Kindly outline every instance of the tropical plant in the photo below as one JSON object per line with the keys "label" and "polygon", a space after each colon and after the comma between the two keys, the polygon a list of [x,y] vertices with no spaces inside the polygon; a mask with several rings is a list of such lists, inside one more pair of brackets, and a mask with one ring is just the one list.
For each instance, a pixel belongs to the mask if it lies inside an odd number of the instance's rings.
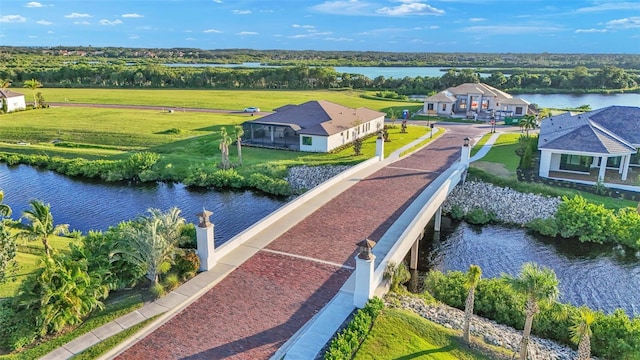
{"label": "tropical plant", "polygon": [[18,265],[15,259],[17,252],[17,247],[15,238],[8,230],[4,222],[0,220],[0,284],[6,282],[8,278],[14,275],[18,269]]}
{"label": "tropical plant", "polygon": [[236,125],[234,129],[234,135],[236,139],[237,148],[239,163],[240,166],[242,166],[242,149],[241,145],[242,137],[244,134],[244,130],[242,126],[240,125]]}
{"label": "tropical plant", "polygon": [[108,287],[102,283],[101,274],[88,271],[86,260],[73,259],[65,254],[61,253],[41,258],[41,266],[33,273],[27,277],[20,287],[16,296],[13,300],[14,307],[24,316],[33,318],[36,325],[36,332],[41,336],[51,333],[60,332],[66,325],[77,325],[94,310],[103,307],[101,300],[108,296]]}
{"label": "tropical plant", "polygon": [[50,236],[64,234],[68,233],[69,229],[69,224],[61,224],[55,225],[53,216],[50,208],[50,204],[45,204],[38,200],[30,200],[31,209],[23,211],[23,216],[30,222],[21,233],[21,235],[31,241],[36,240],[41,240],[47,257],[51,256],[51,247],[48,240]]}
{"label": "tropical plant", "polygon": [[520,127],[525,130],[527,138],[528,136],[529,138],[529,130],[533,128],[534,130],[537,125],[535,116],[531,114],[528,114],[523,116],[519,122]]}
{"label": "tropical plant", "polygon": [[575,310],[571,317],[572,325],[569,329],[571,336],[571,340],[578,345],[578,353],[577,360],[586,360],[590,359],[591,351],[591,346],[590,339],[592,334],[591,325],[595,319],[595,315],[594,311],[585,306],[581,306]]}
{"label": "tropical plant", "polygon": [[524,263],[518,277],[514,277],[507,275],[503,276],[504,280],[516,291],[521,293],[526,296],[525,313],[525,324],[523,332],[523,336],[520,347],[520,360],[527,360],[528,345],[534,316],[540,312],[540,306],[555,301],[559,295],[559,282],[554,271],[550,268],[542,267],[534,263]]}
{"label": "tropical plant", "polygon": [[123,241],[113,254],[113,260],[123,259],[146,269],[146,276],[154,285],[158,284],[158,276],[168,271],[175,260],[175,256],[183,252],[177,245],[183,241],[182,228],[186,221],[180,215],[180,210],[175,207],[164,213],[157,209],[149,209],[150,216],[141,218],[136,222],[131,223],[123,229]]}
{"label": "tropical plant", "polygon": [[34,107],[37,107],[38,104],[36,94],[36,89],[42,87],[42,84],[37,80],[32,78],[32,79],[24,81],[24,87],[32,90],[34,101]]}
{"label": "tropical plant", "polygon": [[475,290],[480,280],[482,273],[482,271],[480,267],[476,265],[470,265],[469,269],[466,275],[465,288],[469,289],[468,290],[467,298],[465,304],[465,311],[463,331],[463,338],[469,345],[470,341],[470,324],[473,313],[474,305],[474,300]]}
{"label": "tropical plant", "polygon": [[7,217],[11,216],[12,212],[12,210],[9,205],[3,203],[4,197],[4,191],[2,190],[0,190],[0,217]]}
{"label": "tropical plant", "polygon": [[390,291],[397,291],[401,289],[401,285],[405,283],[411,279],[411,275],[406,265],[402,261],[399,265],[394,262],[388,262],[386,266],[383,274],[383,278],[390,282]]}
{"label": "tropical plant", "polygon": [[229,146],[232,142],[231,136],[230,138],[225,127],[222,127],[220,131],[220,139],[219,148],[221,151],[221,166],[225,171],[231,167],[229,159]]}
{"label": "tropical plant", "polygon": [[4,90],[4,89],[8,88],[11,84],[11,81],[7,79],[0,79],[0,89]]}

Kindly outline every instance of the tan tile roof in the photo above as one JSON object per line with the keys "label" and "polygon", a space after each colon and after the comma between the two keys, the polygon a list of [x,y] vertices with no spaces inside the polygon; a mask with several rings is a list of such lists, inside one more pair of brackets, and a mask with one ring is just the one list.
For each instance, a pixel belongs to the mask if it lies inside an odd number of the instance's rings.
{"label": "tan tile roof", "polygon": [[300,127],[299,133],[301,134],[329,136],[352,128],[357,121],[364,123],[386,115],[384,113],[362,107],[355,109],[344,106],[324,100],[317,101],[310,101],[296,106],[292,105],[288,105],[278,108],[276,112],[250,122],[258,124],[291,125],[296,125]]}
{"label": "tan tile roof", "polygon": [[0,89],[0,98],[7,98],[20,97],[25,95],[20,93],[15,92],[5,89]]}

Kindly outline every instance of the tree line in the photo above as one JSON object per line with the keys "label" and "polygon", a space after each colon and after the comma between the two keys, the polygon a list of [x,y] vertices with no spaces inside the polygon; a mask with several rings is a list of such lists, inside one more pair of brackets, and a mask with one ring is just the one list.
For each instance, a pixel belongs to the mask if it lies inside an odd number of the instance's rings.
{"label": "tree line", "polygon": [[502,90],[514,92],[552,93],[557,92],[576,93],[618,91],[638,91],[640,76],[618,67],[608,65],[595,70],[580,66],[569,69],[559,69],[536,72],[518,70],[509,75],[496,70],[484,78],[476,69],[450,69],[440,77],[419,76],[398,78],[379,76],[372,79],[360,74],[338,72],[332,67],[319,67],[304,65],[258,68],[182,67],[169,67],[161,64],[137,65],[74,63],[62,66],[47,68],[10,68],[0,65],[0,77],[14,86],[25,86],[29,80],[37,79],[44,87],[95,88],[211,89],[277,89],[298,90],[347,88],[369,90],[392,90],[400,94],[431,94],[466,82],[483,82]]}

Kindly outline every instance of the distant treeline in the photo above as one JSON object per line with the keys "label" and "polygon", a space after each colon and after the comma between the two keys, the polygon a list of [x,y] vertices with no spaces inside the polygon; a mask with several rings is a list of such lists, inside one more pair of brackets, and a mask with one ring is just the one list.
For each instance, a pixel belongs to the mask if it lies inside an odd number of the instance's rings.
{"label": "distant treeline", "polygon": [[[532,68],[514,67],[506,71],[492,70],[490,76],[481,79],[479,69],[450,69],[441,77],[421,77],[387,78],[380,76],[372,79],[359,74],[339,73],[331,66],[319,66],[296,60],[295,65],[275,67],[219,67],[167,66],[163,64],[187,59],[197,60],[188,49],[176,49],[156,50],[163,54],[172,54],[171,58],[159,58],[157,53],[141,49],[112,49],[113,54],[98,49],[82,50],[31,48],[4,48],[0,56],[0,79],[10,82],[15,87],[21,87],[25,81],[36,78],[44,87],[131,88],[216,89],[282,89],[297,90],[343,88],[383,90],[393,90],[400,94],[429,94],[467,82],[484,82],[497,88],[509,91],[546,93],[555,92],[579,93],[590,92],[637,91],[640,83],[640,75],[631,70],[611,65],[602,65],[596,68],[580,65],[569,68]],[[388,62],[404,54],[388,53],[348,53],[313,52],[303,51],[298,57],[305,58],[314,53],[337,56],[332,61],[344,60],[357,54],[360,60],[368,55],[372,58],[386,54]],[[246,61],[258,60],[248,55],[268,53],[249,50],[219,50],[228,55],[225,60]],[[593,57],[593,62],[602,62],[609,57],[618,61],[627,58],[631,62],[635,57],[631,55],[578,55],[566,54],[567,62],[573,55],[579,59]],[[290,58],[291,51],[274,51],[274,57],[263,62],[283,61]],[[447,66],[465,66],[471,64],[454,60],[455,54],[435,54],[451,61]],[[526,54],[492,54],[498,56],[527,59]],[[490,58],[489,54],[456,54],[464,59],[476,56]],[[542,55],[528,54],[532,61]],[[316,62],[331,60],[317,57]],[[111,58],[116,54],[121,54],[122,58]],[[495,66],[489,62],[484,66]]]}

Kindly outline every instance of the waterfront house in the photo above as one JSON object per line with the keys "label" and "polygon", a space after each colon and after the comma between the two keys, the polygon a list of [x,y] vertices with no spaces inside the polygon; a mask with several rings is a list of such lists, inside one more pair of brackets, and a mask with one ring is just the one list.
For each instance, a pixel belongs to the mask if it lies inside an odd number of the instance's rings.
{"label": "waterfront house", "polygon": [[522,99],[516,97],[483,83],[466,83],[446,89],[432,96],[425,98],[423,108],[423,113],[427,115],[438,116],[457,117],[461,117],[479,120],[487,120],[493,117],[497,120],[502,120],[507,117],[521,117],[529,113],[529,103]]}
{"label": "waterfront house", "polygon": [[298,105],[288,105],[275,109],[274,113],[255,120],[245,122],[243,126],[244,132],[243,143],[249,145],[295,150],[309,152],[328,152],[343,145],[353,142],[354,139],[375,133],[384,127],[385,113],[362,107],[354,109],[323,100],[311,101]]}
{"label": "waterfront house", "polygon": [[538,148],[541,152],[539,173],[540,177],[553,177],[554,172],[561,173],[588,174],[597,170],[597,180],[605,181],[606,169],[613,170],[618,173],[622,181],[627,180],[630,169],[640,170],[640,107],[622,106],[611,106],[580,114],[564,113],[541,120]]}
{"label": "waterfront house", "polygon": [[25,97],[23,94],[15,92],[5,89],[0,89],[0,109],[6,109],[6,112],[11,112],[26,109],[26,104]]}

